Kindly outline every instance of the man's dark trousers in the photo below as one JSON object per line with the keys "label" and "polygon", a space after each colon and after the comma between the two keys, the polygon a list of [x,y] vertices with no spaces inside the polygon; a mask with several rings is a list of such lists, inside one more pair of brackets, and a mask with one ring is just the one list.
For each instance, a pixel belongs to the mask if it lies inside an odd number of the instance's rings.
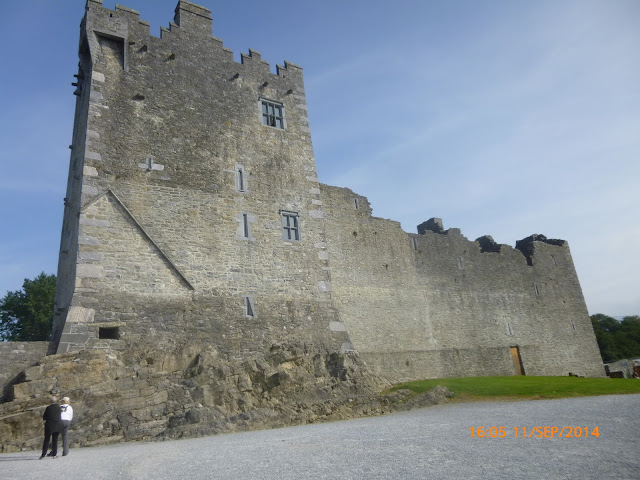
{"label": "man's dark trousers", "polygon": [[52,440],[52,447],[51,456],[57,456],[57,451],[59,432],[57,431],[51,431],[52,429],[47,425],[45,425],[45,429],[44,440],[42,451],[42,456],[46,456],[49,445],[50,439]]}

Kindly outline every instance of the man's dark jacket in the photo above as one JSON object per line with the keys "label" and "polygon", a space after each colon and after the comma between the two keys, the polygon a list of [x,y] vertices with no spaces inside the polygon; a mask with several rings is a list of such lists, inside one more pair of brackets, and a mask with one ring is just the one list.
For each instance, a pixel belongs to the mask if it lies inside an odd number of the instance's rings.
{"label": "man's dark jacket", "polygon": [[59,404],[50,404],[46,409],[43,415],[43,420],[45,420],[45,428],[50,432],[55,432],[62,433],[63,429],[63,424],[61,420],[61,408]]}

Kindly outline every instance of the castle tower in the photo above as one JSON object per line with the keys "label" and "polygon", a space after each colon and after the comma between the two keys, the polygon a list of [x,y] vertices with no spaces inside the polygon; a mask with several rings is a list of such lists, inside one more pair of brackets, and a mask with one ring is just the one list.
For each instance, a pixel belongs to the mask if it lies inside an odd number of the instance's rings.
{"label": "castle tower", "polygon": [[173,348],[195,341],[213,345],[227,355],[240,357],[278,343],[292,341],[337,350],[350,348],[349,339],[333,307],[323,213],[307,114],[302,69],[287,61],[273,73],[257,51],[250,50],[237,64],[222,41],[212,36],[212,17],[208,9],[183,0],[176,6],[174,22],[157,38],[149,34],[149,24],[140,19],[138,12],[121,6],[109,11],[100,0],[88,0],[81,28],[76,111],[58,271],[54,327],[50,353],[90,348],[126,349],[140,345]]}

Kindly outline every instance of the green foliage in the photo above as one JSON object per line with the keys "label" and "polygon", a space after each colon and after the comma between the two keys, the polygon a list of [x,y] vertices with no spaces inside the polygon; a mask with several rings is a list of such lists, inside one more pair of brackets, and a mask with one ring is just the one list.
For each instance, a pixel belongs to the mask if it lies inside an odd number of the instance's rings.
{"label": "green foliage", "polygon": [[52,327],[53,314],[56,279],[55,275],[47,275],[43,272],[32,280],[25,279],[21,291],[9,292],[0,301],[0,340],[19,341],[44,341],[49,339]]}
{"label": "green foliage", "polygon": [[636,315],[623,317],[622,322],[603,314],[596,314],[591,316],[593,327],[603,360],[607,363],[620,359],[640,357],[640,317]]}
{"label": "green foliage", "polygon": [[443,385],[456,394],[456,400],[469,400],[509,398],[531,399],[544,398],[557,398],[613,394],[640,393],[640,381],[632,379],[591,378],[565,377],[523,376],[511,376],[507,377],[473,377],[436,379],[410,382],[394,386],[391,390],[408,389],[420,394],[438,385]]}

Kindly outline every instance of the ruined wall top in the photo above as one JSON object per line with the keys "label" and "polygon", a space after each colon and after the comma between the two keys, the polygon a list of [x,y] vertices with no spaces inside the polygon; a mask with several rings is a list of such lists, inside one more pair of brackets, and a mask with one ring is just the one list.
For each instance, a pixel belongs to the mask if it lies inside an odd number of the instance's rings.
{"label": "ruined wall top", "polygon": [[441,218],[436,218],[434,217],[424,222],[417,226],[418,234],[423,234],[427,231],[431,231],[435,233],[444,233],[443,223]]}
{"label": "ruined wall top", "polygon": [[[545,235],[537,234],[533,234],[516,242],[515,248],[521,251],[527,258],[529,263],[534,250],[534,242],[541,242],[549,245],[560,246],[562,247],[567,246],[567,241],[560,239],[548,239]],[[456,228],[444,229],[442,219],[434,217],[418,225],[417,230],[419,235],[423,235],[429,232],[446,235],[453,234],[461,234],[460,229]],[[484,235],[474,240],[480,244],[482,253],[494,252],[496,253],[500,251],[502,245],[497,243],[491,235]]]}

